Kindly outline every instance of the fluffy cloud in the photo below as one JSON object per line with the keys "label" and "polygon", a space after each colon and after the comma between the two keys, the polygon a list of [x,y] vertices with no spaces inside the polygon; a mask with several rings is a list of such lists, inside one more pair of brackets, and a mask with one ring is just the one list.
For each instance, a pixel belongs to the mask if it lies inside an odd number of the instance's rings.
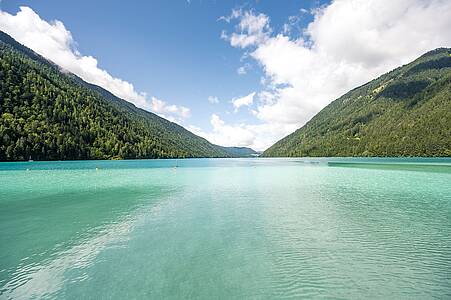
{"label": "fluffy cloud", "polygon": [[218,104],[219,102],[219,101],[218,97],[214,96],[209,96],[208,98],[208,102],[212,104]]}
{"label": "fluffy cloud", "polygon": [[280,136],[280,132],[292,131],[296,128],[292,125],[279,124],[275,125],[271,124],[248,124],[242,123],[232,124],[228,124],[216,114],[211,114],[210,123],[213,129],[212,131],[207,132],[196,126],[189,126],[188,129],[196,134],[205,138],[213,143],[224,146],[231,146],[250,147],[256,150],[264,150],[267,146],[269,144]]}
{"label": "fluffy cloud", "polygon": [[0,10],[0,29],[10,35],[19,42],[55,63],[65,70],[74,73],[86,81],[103,87],[117,96],[133,103],[137,106],[149,110],[153,110],[158,113],[164,112],[183,118],[189,115],[189,109],[172,105],[161,104],[158,99],[152,98],[152,101],[148,101],[145,93],[141,93],[136,91],[131,83],[114,77],[104,70],[98,67],[98,62],[93,56],[83,56],[76,50],[74,40],[70,31],[66,29],[63,23],[57,20],[49,22],[44,20],[29,7],[20,7],[19,11],[15,16]]}
{"label": "fluffy cloud", "polygon": [[221,120],[219,116],[214,113],[211,117],[210,122],[213,127],[213,131],[223,137],[226,137],[229,142],[225,146],[243,146],[247,145],[252,144],[254,139],[254,135],[250,131],[243,127],[239,126],[231,126],[225,125],[225,121]]}
{"label": "fluffy cloud", "polygon": [[240,19],[236,27],[237,32],[233,32],[230,36],[224,30],[220,36],[224,39],[229,40],[232,46],[244,48],[264,42],[269,36],[271,30],[269,26],[269,17],[263,14],[256,14],[252,11],[233,10],[230,16],[226,17],[221,17],[220,19],[230,22],[235,19]]}
{"label": "fluffy cloud", "polygon": [[248,95],[243,97],[241,97],[232,99],[231,102],[233,105],[235,113],[236,112],[238,111],[240,107],[244,106],[248,106],[252,105],[254,98],[254,97],[256,93],[254,92],[253,92]]}
{"label": "fluffy cloud", "polygon": [[[258,93],[259,103],[253,113],[263,124],[257,125],[253,141],[260,140],[259,136],[264,136],[273,131],[274,139],[268,142],[263,148],[267,147],[280,138],[301,126],[322,108],[345,92],[419,56],[425,52],[434,48],[451,46],[451,2],[444,0],[337,0],[326,6],[321,7],[313,11],[314,19],[304,30],[300,37],[292,37],[288,25],[279,33],[273,33],[267,16],[250,11],[233,11],[226,21],[236,21],[235,32],[231,34],[222,33],[222,38],[227,40],[231,46],[244,49],[263,69],[265,76],[262,82],[265,88]],[[247,128],[251,125],[239,125]],[[294,18],[286,24],[293,23]]]}
{"label": "fluffy cloud", "polygon": [[181,123],[181,120],[189,117],[190,115],[190,109],[186,107],[182,106],[172,105],[168,105],[165,101],[155,98],[157,97],[152,97],[151,100],[151,109],[158,114],[163,117],[169,119],[169,120],[174,122]]}
{"label": "fluffy cloud", "polygon": [[[229,16],[220,18],[233,26],[233,30],[221,32],[221,38],[242,51],[247,62],[257,62],[264,72],[261,91],[233,100],[235,111],[244,106],[252,106],[251,114],[257,118],[253,123],[227,123],[216,114],[211,116],[211,132],[204,132],[194,127],[188,128],[214,142],[223,145],[250,146],[258,150],[262,150],[302,125],[323,107],[347,91],[417,57],[423,53],[434,48],[451,46],[451,0],[336,0],[311,12],[300,11],[298,16],[290,16],[280,32],[274,32],[268,16],[254,11],[234,10]],[[81,55],[75,48],[75,43],[71,34],[60,21],[48,22],[42,19],[30,8],[22,6],[16,16],[0,10],[0,28],[23,44],[87,81],[101,86],[142,108],[152,110],[173,121],[179,121],[190,116],[189,108],[168,104],[164,101],[136,91],[131,83],[115,77],[99,67],[95,57]],[[299,30],[299,19],[305,13],[312,13],[314,18],[307,27]],[[218,99],[209,97],[210,102],[215,103]]]}

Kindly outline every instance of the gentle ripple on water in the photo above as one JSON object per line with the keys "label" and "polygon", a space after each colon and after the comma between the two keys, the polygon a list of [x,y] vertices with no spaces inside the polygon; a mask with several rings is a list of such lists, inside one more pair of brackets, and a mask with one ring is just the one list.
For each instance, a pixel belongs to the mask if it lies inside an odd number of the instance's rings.
{"label": "gentle ripple on water", "polygon": [[[235,298],[332,298],[336,299],[365,298],[403,298],[407,299],[451,298],[451,174],[448,160],[378,160],[370,166],[371,160],[359,160],[353,166],[348,159],[328,164],[327,159],[279,160],[249,159],[245,160],[216,160],[40,163],[30,164],[32,171],[25,171],[23,164],[0,164],[0,268],[0,298],[10,299],[37,298],[174,298]],[[426,161],[428,165],[422,172],[421,164]]]}

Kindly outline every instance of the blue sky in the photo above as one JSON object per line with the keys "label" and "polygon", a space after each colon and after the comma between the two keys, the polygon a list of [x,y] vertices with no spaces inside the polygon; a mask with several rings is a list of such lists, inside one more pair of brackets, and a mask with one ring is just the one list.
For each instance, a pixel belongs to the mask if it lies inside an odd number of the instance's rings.
{"label": "blue sky", "polygon": [[[213,142],[225,145],[250,146],[262,150],[278,139],[302,125],[324,106],[344,92],[436,46],[450,46],[447,19],[451,19],[449,1],[397,1],[357,1],[345,0],[338,4],[322,1],[208,1],[204,0],[178,1],[22,1],[2,0],[1,5],[0,28],[34,50],[55,61],[61,58],[43,43],[37,45],[38,36],[59,30],[70,35],[70,41],[65,44],[77,56],[91,56],[97,60],[97,69],[105,70],[113,77],[131,83],[139,95],[145,94],[141,100],[126,99],[177,122]],[[421,32],[419,36],[406,36],[405,28],[414,17],[431,18],[431,12],[441,15],[432,19],[439,25],[431,29],[440,37],[428,41],[428,31]],[[377,50],[380,43],[390,43],[395,51]],[[29,7],[28,15],[19,20],[20,7]],[[391,10],[380,19],[377,14],[382,10],[381,4]],[[386,29],[394,20],[400,21],[402,26]],[[37,31],[41,21],[49,24],[50,28]],[[56,28],[54,20],[59,20],[66,29]],[[77,68],[68,64],[65,68],[77,74]],[[231,101],[249,95],[253,97],[242,98],[235,107]],[[418,42],[423,40],[424,46],[407,47]],[[96,80],[88,74],[84,79],[88,81]],[[215,104],[208,101],[208,97],[219,100]],[[251,43],[236,38],[245,38],[252,38]],[[162,101],[151,104],[154,98]],[[118,96],[128,98],[126,92]],[[367,44],[376,43],[373,49]]]}

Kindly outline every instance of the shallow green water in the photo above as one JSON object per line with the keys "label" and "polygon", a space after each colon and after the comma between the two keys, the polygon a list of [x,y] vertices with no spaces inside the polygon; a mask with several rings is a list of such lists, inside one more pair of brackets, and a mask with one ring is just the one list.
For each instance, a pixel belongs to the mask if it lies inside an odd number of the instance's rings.
{"label": "shallow green water", "polygon": [[103,161],[63,162],[0,163],[0,298],[131,299],[135,298],[174,299],[310,298],[451,299],[451,160],[417,159],[194,159],[189,160]]}

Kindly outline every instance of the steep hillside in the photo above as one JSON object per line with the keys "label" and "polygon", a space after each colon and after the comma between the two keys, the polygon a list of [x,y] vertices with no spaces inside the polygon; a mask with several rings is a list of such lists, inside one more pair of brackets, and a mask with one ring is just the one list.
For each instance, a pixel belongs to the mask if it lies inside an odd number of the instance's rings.
{"label": "steep hillside", "polygon": [[351,91],[334,101],[322,110],[300,129],[279,141],[264,152],[262,156],[427,156],[451,156],[451,49],[440,48],[425,54],[413,62],[396,69],[366,84]]}
{"label": "steep hillside", "polygon": [[74,75],[61,72],[59,67],[20,44],[5,33],[0,32],[0,160],[28,160],[30,157],[35,160],[140,158],[225,157],[233,156],[221,147],[213,144],[178,125],[149,112],[145,111],[97,86],[85,82]]}

